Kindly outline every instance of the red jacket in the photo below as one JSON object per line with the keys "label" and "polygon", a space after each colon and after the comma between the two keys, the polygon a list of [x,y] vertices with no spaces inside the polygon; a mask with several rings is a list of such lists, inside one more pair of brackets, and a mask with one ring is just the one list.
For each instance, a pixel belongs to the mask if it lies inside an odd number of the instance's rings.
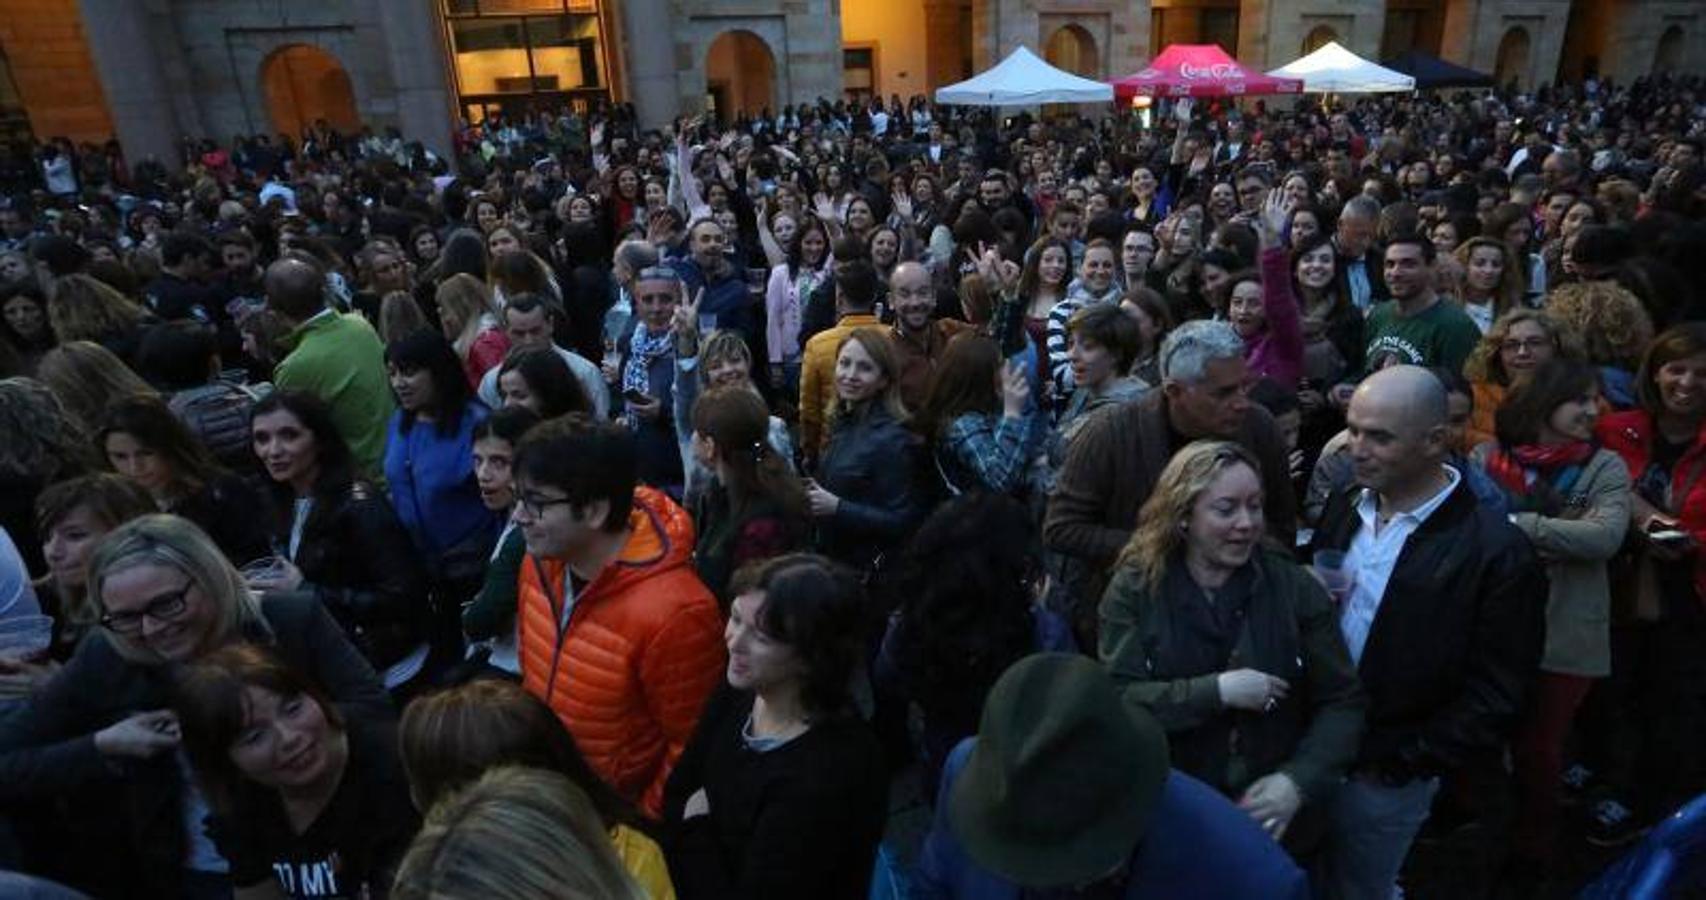
{"label": "red jacket", "polygon": [[[1692,535],[1697,545],[1706,549],[1706,424],[1703,424],[1694,441],[1670,473],[1669,509],[1680,521],[1679,527]],[[1596,428],[1602,445],[1618,453],[1627,465],[1632,481],[1638,484],[1650,464],[1655,426],[1651,417],[1645,410],[1635,409],[1602,416]],[[1694,583],[1696,598],[1706,602],[1706,552],[1697,552],[1694,558]]]}
{"label": "red jacket", "polygon": [[616,559],[582,590],[564,630],[558,627],[563,600],[564,563],[527,556],[519,578],[518,643],[524,687],[551,706],[575,740],[593,770],[652,817],[660,814],[665,780],[695,728],[703,703],[724,675],[723,625],[715,598],[690,566],[695,534],[688,514],[660,491],[638,487],[628,524],[632,534]]}

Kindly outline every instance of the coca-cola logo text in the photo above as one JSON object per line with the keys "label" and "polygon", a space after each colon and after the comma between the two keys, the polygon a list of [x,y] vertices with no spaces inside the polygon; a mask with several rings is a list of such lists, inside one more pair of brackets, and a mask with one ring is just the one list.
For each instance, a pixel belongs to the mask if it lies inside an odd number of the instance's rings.
{"label": "coca-cola logo text", "polygon": [[1197,66],[1186,62],[1180,64],[1179,71],[1182,78],[1189,79],[1241,79],[1244,75],[1235,64],[1225,63],[1217,63],[1204,66]]}

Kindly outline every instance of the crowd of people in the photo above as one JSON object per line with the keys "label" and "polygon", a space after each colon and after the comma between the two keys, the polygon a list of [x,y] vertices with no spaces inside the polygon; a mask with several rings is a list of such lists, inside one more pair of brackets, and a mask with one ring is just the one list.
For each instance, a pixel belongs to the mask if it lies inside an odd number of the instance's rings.
{"label": "crowd of people", "polygon": [[[1417,835],[1480,825],[1499,854],[1485,896],[1545,896],[1574,840],[1621,847],[1706,786],[1706,309],[1706,82],[1664,78],[1552,88],[1265,104],[1165,102],[1142,114],[1008,118],[924,102],[823,103],[642,131],[621,107],[466,125],[446,160],[392,133],[188,143],[176,167],[58,141],[4,172],[0,256],[0,881],[98,897],[699,898],[1304,898],[1384,900],[1413,887]],[[907,783],[930,811],[922,844],[887,827]]]}

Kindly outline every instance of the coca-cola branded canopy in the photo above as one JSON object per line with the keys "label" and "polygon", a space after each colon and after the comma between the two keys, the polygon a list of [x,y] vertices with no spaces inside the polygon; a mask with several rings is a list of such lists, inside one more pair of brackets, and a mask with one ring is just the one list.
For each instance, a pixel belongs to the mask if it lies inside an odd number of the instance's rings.
{"label": "coca-cola branded canopy", "polygon": [[1297,79],[1273,77],[1246,69],[1217,45],[1191,45],[1175,44],[1167,47],[1142,70],[1112,83],[1117,98],[1124,99],[1140,95],[1156,97],[1215,97],[1302,93],[1303,82]]}

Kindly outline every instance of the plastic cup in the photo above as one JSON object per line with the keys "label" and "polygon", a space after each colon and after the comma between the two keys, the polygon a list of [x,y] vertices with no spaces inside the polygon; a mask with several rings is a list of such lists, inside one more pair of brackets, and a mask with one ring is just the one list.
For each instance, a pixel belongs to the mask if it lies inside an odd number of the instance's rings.
{"label": "plastic cup", "polygon": [[1345,568],[1346,556],[1345,552],[1337,550],[1319,550],[1313,556],[1313,569],[1335,602],[1342,602],[1348,594],[1353,584],[1353,574]]}
{"label": "plastic cup", "polygon": [[246,584],[252,585],[258,582],[270,582],[283,574],[286,569],[287,561],[284,557],[275,555],[256,559],[242,566],[239,571]]}
{"label": "plastic cup", "polygon": [[45,655],[51,646],[54,621],[51,617],[43,615],[25,615],[0,619],[0,659],[19,660],[31,660]]}

